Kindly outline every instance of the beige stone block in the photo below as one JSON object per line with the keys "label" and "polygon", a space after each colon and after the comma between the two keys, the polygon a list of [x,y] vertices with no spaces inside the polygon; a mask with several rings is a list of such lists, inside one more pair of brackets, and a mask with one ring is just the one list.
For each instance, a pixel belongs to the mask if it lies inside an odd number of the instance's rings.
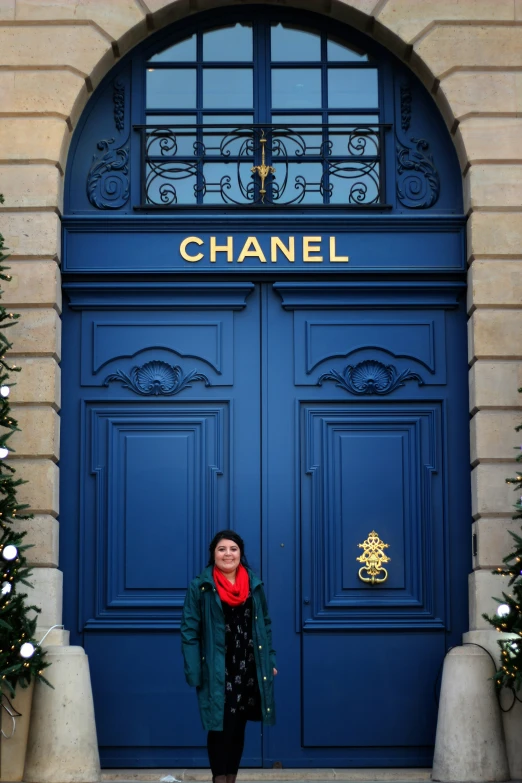
{"label": "beige stone block", "polygon": [[22,118],[0,118],[0,161],[4,162],[9,161],[21,160],[39,163],[61,163],[60,155],[63,143],[64,137],[68,132],[66,122],[62,119],[55,117],[30,117]]}
{"label": "beige stone block", "polygon": [[467,224],[468,257],[500,257],[504,256],[522,258],[522,212],[479,212],[473,212]]}
{"label": "beige stone block", "polygon": [[481,207],[496,208],[519,208],[522,203],[522,165],[509,164],[508,165],[489,163],[471,165],[464,178],[464,195],[466,212]]}
{"label": "beige stone block", "polygon": [[24,457],[42,457],[59,460],[60,434],[60,418],[55,409],[50,406],[42,406],[12,405],[11,410],[13,418],[18,422],[19,432],[15,432],[9,439],[9,446],[14,451],[17,458]]}
{"label": "beige stone block", "polygon": [[110,38],[117,40],[131,28],[143,21],[145,16],[138,3],[132,0],[73,0],[17,0],[16,9],[16,21],[29,21],[34,22],[40,20],[50,21],[61,20],[86,20],[95,22]]}
{"label": "beige stone block", "polygon": [[378,21],[390,29],[403,40],[409,43],[429,28],[435,20],[454,21],[497,21],[514,19],[513,3],[509,0],[442,0],[414,0],[389,0],[377,16]]}
{"label": "beige stone block", "polygon": [[0,20],[5,21],[10,20],[14,20],[15,16],[15,8],[16,0],[0,0]]}
{"label": "beige stone block", "polygon": [[494,574],[488,569],[475,571],[470,574],[468,579],[469,593],[469,615],[470,631],[479,630],[489,630],[493,627],[482,616],[483,612],[494,616],[499,603],[493,597],[502,598],[502,591],[510,595],[508,584],[510,578]]}
{"label": "beige stone block", "polygon": [[28,601],[41,609],[41,612],[38,617],[38,627],[48,628],[62,623],[63,587],[63,576],[61,571],[56,568],[50,568],[42,567],[33,569],[30,581],[33,587],[27,588]]}
{"label": "beige stone block", "polygon": [[513,493],[513,485],[506,484],[506,478],[515,475],[517,463],[480,463],[471,471],[472,497],[472,511],[474,519],[499,515],[509,515],[513,513],[513,505],[516,501],[517,496]]}
{"label": "beige stone block", "polygon": [[59,469],[54,461],[46,459],[17,459],[12,461],[18,477],[24,479],[27,483],[21,485],[18,490],[18,497],[20,504],[28,504],[31,513],[40,514],[49,514],[57,517],[59,510]]}
{"label": "beige stone block", "polygon": [[510,530],[521,536],[520,526],[509,517],[505,518],[482,518],[473,523],[473,532],[476,536],[477,555],[473,557],[473,569],[483,568],[492,569],[503,566],[503,558],[513,550],[514,541],[509,532]]}
{"label": "beige stone block", "polygon": [[0,222],[6,246],[10,255],[16,257],[46,256],[58,259],[60,252],[60,221],[56,212],[45,211],[43,212],[0,212]]}
{"label": "beige stone block", "polygon": [[513,409],[522,405],[522,395],[517,390],[522,387],[522,361],[476,361],[471,368],[469,376],[470,398],[470,411],[487,408],[504,408]]}
{"label": "beige stone block", "polygon": [[45,308],[25,309],[17,308],[21,318],[12,328],[9,336],[13,346],[12,350],[13,354],[51,355],[59,359],[61,348],[61,321],[55,309]]}
{"label": "beige stone block", "polygon": [[16,362],[16,366],[20,367],[22,371],[12,374],[11,379],[14,384],[10,397],[11,403],[26,403],[49,404],[59,410],[61,401],[60,367],[55,358],[47,357],[13,357],[13,362]]}
{"label": "beige stone block", "polygon": [[455,71],[441,81],[437,98],[442,92],[451,107],[453,117],[461,121],[469,115],[474,114],[498,113],[515,115],[517,111],[517,73],[503,71],[497,72]]}
{"label": "beige stone block", "polygon": [[520,307],[522,303],[522,259],[503,261],[495,259],[477,259],[471,265],[468,275],[468,312],[475,307],[486,306],[499,306]]}
{"label": "beige stone block", "polygon": [[[414,46],[414,51],[435,77],[441,79],[454,69],[461,68],[502,67],[520,67],[522,63],[522,48],[520,44],[520,27],[506,25],[456,25],[436,23]],[[497,4],[486,1],[491,13],[496,13]]]}
{"label": "beige stone block", "polygon": [[12,164],[0,165],[0,177],[1,189],[4,196],[4,207],[11,208],[37,209],[41,207],[48,207],[62,209],[62,176],[56,164],[44,164],[22,165]]}
{"label": "beige stone block", "polygon": [[520,454],[520,447],[522,443],[522,432],[517,433],[514,428],[522,423],[522,409],[514,411],[499,410],[493,411],[478,411],[470,422],[471,434],[471,459],[473,464],[480,460],[502,460],[510,462]]}
{"label": "beige stone block", "polygon": [[44,567],[57,568],[59,560],[59,523],[55,518],[49,515],[36,515],[32,519],[16,521],[12,526],[21,532],[25,530],[24,544],[31,545],[25,552],[29,567]]}
{"label": "beige stone block", "polygon": [[[93,25],[84,24],[78,25],[10,25],[0,26],[1,65],[18,67],[31,66],[36,68],[54,66],[62,67],[67,66],[74,68],[84,76],[88,76],[98,61],[110,47],[110,43],[106,36]],[[111,6],[110,2],[104,5]]]}
{"label": "beige stone block", "polygon": [[56,114],[66,119],[71,113],[72,108],[80,90],[85,86],[85,79],[77,73],[66,70],[38,70],[36,71],[0,71],[0,113],[7,114],[39,113],[48,115]]}
{"label": "beige stone block", "polygon": [[60,280],[60,271],[56,262],[51,260],[25,261],[11,259],[7,262],[10,268],[9,273],[12,279],[8,282],[2,282],[3,289],[1,298],[4,305],[14,308],[21,306],[35,305],[39,307],[49,307],[61,312],[62,300]]}
{"label": "beige stone block", "polygon": [[469,361],[475,359],[488,359],[497,357],[512,358],[519,358],[522,351],[520,340],[522,333],[522,310],[516,310],[476,309],[468,322],[468,339]]}
{"label": "beige stone block", "polygon": [[522,149],[518,141],[522,132],[522,117],[468,117],[461,122],[459,129],[469,163],[500,162],[508,162],[517,164],[522,162]]}

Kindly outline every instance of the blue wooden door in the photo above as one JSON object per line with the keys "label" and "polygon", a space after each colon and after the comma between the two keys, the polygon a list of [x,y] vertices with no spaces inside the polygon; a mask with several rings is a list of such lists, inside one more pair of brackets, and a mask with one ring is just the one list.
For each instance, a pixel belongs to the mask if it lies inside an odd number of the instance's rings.
{"label": "blue wooden door", "polygon": [[[437,711],[435,696],[437,676],[448,645],[456,644],[466,624],[467,531],[469,517],[464,308],[453,285],[403,284],[400,289],[380,283],[279,283],[265,290],[263,303],[266,325],[263,357],[267,375],[264,415],[265,489],[263,511],[265,571],[279,655],[278,724],[265,738],[265,765],[280,761],[286,766],[430,766]],[[361,545],[374,530],[388,546],[387,581],[373,584],[359,579]]]}
{"label": "blue wooden door", "polygon": [[[249,560],[265,579],[278,654],[277,725],[263,732],[258,724],[249,725],[245,766],[417,766],[430,765],[437,710],[433,695],[444,652],[462,633],[466,616],[467,450],[464,310],[455,285],[407,285],[282,282],[278,283],[147,284],[122,286],[69,284],[66,313],[62,519],[63,545],[79,569],[67,575],[65,615],[77,622],[73,639],[84,644],[90,662],[102,763],[106,766],[206,766],[205,736],[200,725],[194,692],[184,684],[179,636],[181,609],[187,585],[206,563],[208,541],[216,530],[231,526],[245,538]],[[373,530],[389,545],[388,581],[373,585],[359,579],[361,544]]]}
{"label": "blue wooden door", "polygon": [[[72,619],[73,639],[83,644],[89,656],[101,757],[103,766],[206,766],[206,736],[201,727],[194,690],[185,685],[179,635],[182,606],[188,582],[207,564],[209,542],[216,530],[231,527],[241,530],[253,568],[260,570],[260,428],[259,291],[251,284],[195,284],[118,286],[68,286],[70,304],[64,314],[66,335],[63,422],[64,429],[63,472],[63,545],[79,566],[68,573],[65,614]],[[250,766],[262,764],[259,725],[250,729],[244,758]]]}

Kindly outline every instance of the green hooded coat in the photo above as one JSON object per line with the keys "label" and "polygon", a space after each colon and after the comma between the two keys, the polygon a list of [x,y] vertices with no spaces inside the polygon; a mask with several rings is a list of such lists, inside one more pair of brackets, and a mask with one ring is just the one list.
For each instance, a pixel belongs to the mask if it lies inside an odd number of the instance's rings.
{"label": "green hooded coat", "polygon": [[[205,730],[223,731],[225,692],[225,623],[221,602],[213,578],[213,566],[209,566],[191,582],[186,595],[181,626],[181,635],[185,677],[190,686],[196,687],[201,718]],[[272,668],[276,668],[275,652],[272,648],[271,622],[268,612],[262,581],[248,568],[253,604],[252,626],[256,667],[261,699],[261,712],[263,724],[271,725],[275,724],[275,710]]]}

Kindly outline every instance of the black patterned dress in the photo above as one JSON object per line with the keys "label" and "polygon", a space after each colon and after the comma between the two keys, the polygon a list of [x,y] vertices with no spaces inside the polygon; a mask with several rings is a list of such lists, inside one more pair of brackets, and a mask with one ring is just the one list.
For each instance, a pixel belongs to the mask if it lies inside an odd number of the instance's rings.
{"label": "black patterned dress", "polygon": [[225,623],[225,643],[226,647],[225,664],[225,712],[231,717],[233,716],[247,720],[261,720],[261,702],[256,670],[252,629],[252,598],[250,595],[246,601],[238,606],[232,606],[222,601]]}

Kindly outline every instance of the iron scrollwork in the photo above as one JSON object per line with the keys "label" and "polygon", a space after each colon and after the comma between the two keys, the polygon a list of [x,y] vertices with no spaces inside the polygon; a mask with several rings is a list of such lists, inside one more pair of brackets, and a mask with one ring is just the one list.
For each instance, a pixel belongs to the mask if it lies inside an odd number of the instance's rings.
{"label": "iron scrollwork", "polygon": [[440,178],[429,150],[429,143],[423,139],[412,138],[411,141],[414,146],[410,146],[398,141],[397,148],[397,196],[402,205],[412,209],[429,208],[435,204],[439,197],[440,191]]}
{"label": "iron scrollwork", "polygon": [[118,209],[126,204],[130,195],[129,174],[129,144],[119,147],[115,147],[115,138],[99,140],[97,147],[104,154],[100,157],[94,155],[87,179],[87,193],[90,203],[99,209]]}
{"label": "iron scrollwork", "polygon": [[247,206],[251,205],[292,206],[304,204],[362,206],[379,204],[381,200],[381,125],[371,126],[342,125],[338,126],[307,125],[299,129],[273,125],[229,128],[206,125],[184,126],[178,128],[143,126],[145,157],[144,163],[145,201],[144,205],[171,207],[189,204]]}
{"label": "iron scrollwork", "polygon": [[169,396],[176,395],[184,389],[191,388],[192,383],[202,381],[207,387],[211,385],[207,376],[194,370],[185,374],[179,365],[174,366],[162,361],[155,360],[132,368],[129,375],[120,370],[107,376],[103,385],[107,386],[114,381],[122,383],[123,387],[143,396]]}
{"label": "iron scrollwork", "polygon": [[398,201],[405,207],[411,209],[426,209],[432,207],[438,200],[440,193],[440,177],[431,154],[429,142],[425,138],[406,137],[412,122],[413,100],[413,93],[410,83],[400,84],[400,110],[402,138],[396,133],[397,176],[396,189]]}
{"label": "iron scrollwork", "polygon": [[120,80],[115,80],[113,87],[114,120],[116,129],[120,132],[124,130],[125,100],[125,84]]}
{"label": "iron scrollwork", "polygon": [[355,395],[386,395],[405,385],[406,381],[415,380],[420,386],[424,383],[421,377],[408,369],[401,372],[393,365],[387,365],[375,360],[367,360],[354,365],[347,365],[341,373],[333,369],[321,375],[317,383],[320,387],[326,381],[333,381],[337,387]]}
{"label": "iron scrollwork", "polygon": [[[130,193],[129,168],[129,157],[130,153],[129,136],[123,141],[118,141],[114,138],[101,139],[97,144],[97,148],[102,155],[94,155],[87,177],[86,189],[89,202],[98,209],[119,209],[127,203]],[[116,80],[113,85],[113,113],[116,130],[121,133],[125,127],[125,84],[120,80]]]}

